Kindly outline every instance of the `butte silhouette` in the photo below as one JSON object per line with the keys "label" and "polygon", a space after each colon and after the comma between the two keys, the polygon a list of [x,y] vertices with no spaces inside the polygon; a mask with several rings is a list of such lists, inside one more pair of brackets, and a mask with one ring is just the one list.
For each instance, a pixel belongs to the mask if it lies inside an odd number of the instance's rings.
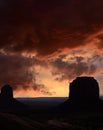
{"label": "butte silhouette", "polygon": [[97,81],[92,77],[78,77],[70,83],[69,90],[69,96],[68,100],[67,100],[59,106],[59,109],[63,112],[70,111],[71,113],[71,111],[75,112],[79,112],[83,111],[88,112],[88,111],[101,112],[103,111],[103,102],[99,97],[99,86]]}
{"label": "butte silhouette", "polygon": [[10,85],[6,85],[1,88],[0,99],[0,110],[9,111],[17,111],[25,107],[25,105],[18,101],[14,98],[13,97],[13,90],[11,86]]}

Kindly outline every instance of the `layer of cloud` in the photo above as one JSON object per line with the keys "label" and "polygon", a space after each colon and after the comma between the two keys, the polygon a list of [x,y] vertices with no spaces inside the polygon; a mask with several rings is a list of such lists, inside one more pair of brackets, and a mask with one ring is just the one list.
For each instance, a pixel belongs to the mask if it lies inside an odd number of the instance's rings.
{"label": "layer of cloud", "polygon": [[50,95],[52,94],[45,85],[42,84],[37,82],[36,78],[38,74],[36,73],[35,66],[39,65],[40,66],[44,66],[44,64],[42,64],[42,62],[33,57],[32,58],[28,57],[25,57],[21,55],[12,55],[0,54],[0,87],[1,87],[6,84],[8,84],[12,85],[12,86],[14,90],[17,89],[15,90],[19,89],[23,89],[26,90],[31,88],[35,91],[37,91],[43,93],[45,95]]}
{"label": "layer of cloud", "polygon": [[[102,0],[96,1],[98,0],[88,0],[84,1],[80,0],[76,1],[77,0],[62,0],[57,1],[51,0],[21,0],[23,1],[18,0],[12,1],[14,0],[1,0],[0,3],[0,29],[0,48],[4,49],[7,52],[19,52],[35,53],[42,56],[49,55],[61,50],[61,49],[66,48],[75,48],[89,43],[85,41],[92,35],[103,29],[103,19],[102,15],[103,9],[103,2]],[[101,45],[103,44],[99,43],[97,43]]]}
{"label": "layer of cloud", "polygon": [[[0,0],[0,52],[3,52],[0,55],[0,87],[2,84],[9,83],[13,85],[15,89],[19,88],[28,89],[30,85],[34,90],[39,91],[45,94],[50,94],[48,90],[45,85],[41,83],[37,83],[37,79],[38,74],[36,73],[35,66],[45,67],[48,69],[47,67],[52,70],[52,74],[56,79],[60,81],[65,80],[72,79],[78,76],[84,75],[96,75],[98,68],[102,69],[103,64],[102,55],[100,57],[100,53],[103,53],[102,51],[100,52],[103,48],[103,19],[102,15],[103,9],[103,0],[85,0],[87,1],[79,0],[35,0]],[[27,55],[31,54],[35,56],[39,56],[43,57],[52,55],[60,53],[60,55],[64,48],[65,50],[65,55],[63,55],[58,58],[55,56],[53,61],[52,59],[43,61],[34,57],[26,57],[22,55]],[[69,54],[73,56],[67,61],[65,59],[68,54],[66,52],[66,47],[69,51]],[[76,48],[82,49],[78,50],[71,52],[71,50]],[[95,46],[99,49],[98,53],[94,49]],[[92,55],[91,51],[94,51],[97,55]],[[90,44],[96,45],[91,47]],[[85,48],[86,45],[89,48]],[[99,71],[98,74],[99,77]]]}
{"label": "layer of cloud", "polygon": [[55,79],[61,81],[66,80],[70,81],[68,80],[72,80],[76,77],[77,77],[85,75],[89,75],[87,76],[92,75],[95,73],[96,73],[98,67],[94,64],[92,63],[94,62],[88,62],[88,60],[91,61],[91,58],[86,60],[86,62],[84,57],[72,57],[67,60],[69,61],[63,61],[63,58],[65,57],[60,57],[51,62],[52,68],[53,66],[52,71],[52,75],[56,77]]}
{"label": "layer of cloud", "polygon": [[[8,55],[0,54],[0,83],[2,83],[2,84],[11,82],[16,85],[15,88],[17,85],[21,85],[25,87],[23,88],[27,88],[26,85],[27,84],[29,84],[33,78],[33,74],[35,71],[32,73],[32,70],[29,69],[33,66],[33,62],[30,58],[26,58],[20,55]],[[35,81],[35,76],[34,79]]]}

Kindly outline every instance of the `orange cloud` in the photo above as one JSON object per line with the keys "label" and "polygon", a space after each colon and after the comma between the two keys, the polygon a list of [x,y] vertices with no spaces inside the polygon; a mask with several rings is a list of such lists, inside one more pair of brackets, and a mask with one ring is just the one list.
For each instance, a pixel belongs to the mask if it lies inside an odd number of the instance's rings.
{"label": "orange cloud", "polygon": [[[21,86],[23,90],[30,88],[32,82],[32,87],[34,91],[38,91],[45,95],[49,94],[50,96],[49,90],[52,94],[52,91],[46,88],[48,87],[52,81],[57,83],[59,81],[55,81],[55,78],[62,82],[75,78],[76,76],[80,76],[85,74],[88,75],[92,75],[96,76],[99,80],[102,75],[100,70],[98,75],[97,73],[99,66],[102,70],[103,63],[102,65],[103,35],[103,19],[102,15],[103,9],[103,0],[87,0],[85,1],[81,0],[75,1],[77,0],[61,0],[57,1],[51,0],[21,0],[23,1],[17,0],[1,0],[0,3],[0,60],[2,61],[0,65],[1,79],[0,84],[5,84],[3,83],[8,82],[15,85],[15,89],[20,88],[16,86]],[[42,83],[38,83],[38,78],[44,79],[48,84]],[[38,65],[41,69],[46,68],[47,71],[43,72],[38,72]],[[53,79],[50,81],[50,73]],[[54,90],[58,90],[57,86]],[[37,71],[40,75],[38,77]]]}
{"label": "orange cloud", "polygon": [[[2,0],[3,4],[1,4],[2,8],[0,8],[0,12],[2,12],[0,15],[1,19],[0,24],[1,31],[0,29],[0,48],[9,53],[11,52],[20,53],[24,52],[29,53],[35,53],[40,56],[45,56],[53,54],[64,48],[68,48],[72,49],[77,47],[82,46],[82,47],[87,44],[86,39],[93,34],[103,29],[103,20],[102,16],[103,8],[103,1],[99,0],[99,2],[91,0],[91,1],[88,0],[85,2],[81,0],[77,1],[73,0],[65,1],[60,0],[59,2],[50,0],[49,2],[46,0],[45,1],[39,0],[21,1],[15,0],[15,2],[12,0],[8,1],[6,0],[4,1]],[[103,44],[99,43],[97,43],[101,46]],[[100,38],[97,39],[101,39],[101,36]]]}

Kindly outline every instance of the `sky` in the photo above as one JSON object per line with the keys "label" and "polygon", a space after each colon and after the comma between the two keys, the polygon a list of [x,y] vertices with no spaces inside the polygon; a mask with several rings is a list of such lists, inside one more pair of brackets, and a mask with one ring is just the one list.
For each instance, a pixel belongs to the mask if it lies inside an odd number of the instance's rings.
{"label": "sky", "polygon": [[64,96],[67,97],[69,92],[69,84],[74,78],[81,76],[91,76],[95,78],[98,82],[100,87],[100,94],[103,94],[103,0],[85,0],[87,1],[79,0],[17,0],[0,0],[0,87],[6,84],[10,84],[13,88],[15,97],[45,97],[50,96],[60,97]]}

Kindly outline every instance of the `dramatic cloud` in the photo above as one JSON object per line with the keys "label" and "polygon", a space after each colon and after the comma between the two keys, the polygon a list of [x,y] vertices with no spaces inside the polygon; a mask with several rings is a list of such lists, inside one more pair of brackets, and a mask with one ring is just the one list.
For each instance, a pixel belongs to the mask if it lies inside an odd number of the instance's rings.
{"label": "dramatic cloud", "polygon": [[[50,0],[21,0],[23,1],[18,0],[12,1],[14,0],[1,0],[0,3],[0,29],[0,48],[5,50],[7,52],[19,52],[34,53],[42,56],[46,55],[50,55],[56,52],[60,52],[63,48],[70,48],[68,49],[75,48],[81,46],[83,46],[89,43],[85,40],[92,35],[95,34],[103,29],[103,19],[102,15],[103,9],[103,1],[101,0],[88,0],[84,1],[80,0],[76,1],[77,0],[56,0],[58,1]],[[100,45],[102,45],[101,42]]]}
{"label": "dramatic cloud", "polygon": [[44,66],[43,65],[40,61],[33,57],[34,58],[26,57],[25,57],[21,55],[12,55],[0,54],[0,62],[1,60],[0,65],[0,87],[1,87],[5,84],[7,83],[8,84],[12,85],[13,89],[24,89],[26,90],[31,88],[35,91],[38,91],[44,94],[45,95],[51,95],[52,93],[48,91],[48,90],[45,85],[41,84],[42,83],[37,83],[36,78],[36,77],[38,74],[36,73],[35,66],[40,65]]}
{"label": "dramatic cloud", "polygon": [[26,86],[27,84],[30,85],[29,84],[32,80],[32,78],[35,82],[35,71],[31,70],[32,65],[33,67],[33,63],[32,59],[23,57],[24,56],[18,55],[8,55],[0,54],[0,62],[1,60],[0,65],[0,84],[11,83],[15,86],[13,87],[17,87],[18,85],[22,85],[22,87],[26,89],[29,86]]}
{"label": "dramatic cloud", "polygon": [[[16,90],[20,88],[27,89],[31,87],[35,90],[50,95],[49,89],[51,81],[57,83],[57,80],[60,81],[70,80],[78,76],[85,75],[90,75],[97,76],[97,78],[101,80],[102,73],[103,67],[103,19],[102,15],[103,11],[103,0],[85,0],[87,1],[79,0],[33,0],[0,0],[0,86],[6,83],[14,84],[13,85]],[[54,77],[56,80],[53,81]],[[51,76],[52,80],[50,81]]]}
{"label": "dramatic cloud", "polygon": [[[52,73],[55,77],[56,75],[56,80],[62,81],[65,80],[72,80],[76,77],[84,75],[92,75],[96,72],[97,68],[98,67],[94,64],[93,63],[93,62],[89,62],[85,61],[85,58],[83,57],[72,57],[68,59],[70,60],[66,61],[63,61],[63,58],[65,57],[59,57],[59,58],[51,62],[53,63],[51,63],[53,66]],[[89,60],[91,61],[91,59]]]}

